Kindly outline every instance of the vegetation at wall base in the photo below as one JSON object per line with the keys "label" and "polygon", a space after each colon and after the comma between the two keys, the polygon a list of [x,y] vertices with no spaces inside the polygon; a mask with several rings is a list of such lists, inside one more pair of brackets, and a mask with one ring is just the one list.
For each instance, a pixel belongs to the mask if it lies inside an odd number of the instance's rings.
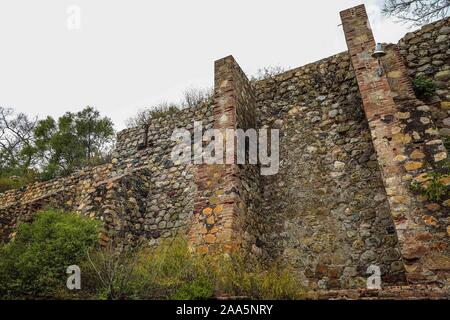
{"label": "vegetation at wall base", "polygon": [[[303,287],[289,268],[280,264],[264,267],[258,263],[236,254],[229,255],[207,256],[196,254],[189,250],[187,240],[183,236],[163,241],[156,247],[150,247],[143,244],[132,247],[123,247],[120,242],[112,242],[105,246],[98,245],[98,238],[100,227],[98,222],[75,214],[50,209],[38,213],[31,224],[23,223],[17,229],[14,239],[0,247],[0,299],[106,299],[110,300],[149,299],[199,300],[212,299],[217,295],[234,296],[242,296],[252,299],[298,299],[304,297],[305,292]],[[81,290],[69,290],[66,286],[68,275],[66,271],[67,267],[74,264],[79,266],[81,271]]]}
{"label": "vegetation at wall base", "polygon": [[[216,295],[235,296],[244,296],[250,299],[297,299],[305,297],[305,290],[295,276],[294,272],[287,267],[279,264],[266,268],[256,262],[250,263],[238,254],[217,256],[213,257],[196,254],[189,250],[187,241],[182,235],[174,239],[162,241],[157,247],[150,248],[142,245],[135,248],[118,250],[116,246],[109,246],[93,253],[82,269],[87,270],[85,277],[90,286],[87,290],[93,298],[106,299],[151,299],[198,300],[213,299]],[[109,266],[117,266],[115,269]]]}

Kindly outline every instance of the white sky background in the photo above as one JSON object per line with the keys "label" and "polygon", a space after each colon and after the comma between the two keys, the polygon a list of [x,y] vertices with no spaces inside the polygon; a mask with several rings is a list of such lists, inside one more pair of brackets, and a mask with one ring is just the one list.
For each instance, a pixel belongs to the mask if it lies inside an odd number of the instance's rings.
{"label": "white sky background", "polygon": [[[213,60],[232,54],[247,74],[255,74],[259,68],[272,65],[294,68],[346,50],[346,46],[339,16],[339,11],[365,2],[377,42],[397,42],[408,30],[406,26],[387,21],[380,15],[383,0],[271,0],[140,0],[117,1],[113,0],[0,0],[0,105],[43,118],[48,115],[57,117],[68,111],[78,111],[87,105],[95,106],[104,115],[111,117],[119,131],[124,128],[124,120],[146,106],[165,101],[178,101],[186,87],[213,87]],[[81,9],[81,29],[69,31],[66,25],[67,15],[66,10],[69,5],[78,5]]]}

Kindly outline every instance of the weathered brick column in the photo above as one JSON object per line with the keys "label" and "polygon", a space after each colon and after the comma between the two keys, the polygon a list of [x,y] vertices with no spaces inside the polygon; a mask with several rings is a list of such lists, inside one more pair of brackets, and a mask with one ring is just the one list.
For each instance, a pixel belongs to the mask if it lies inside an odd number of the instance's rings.
{"label": "weathered brick column", "polygon": [[[189,233],[190,245],[197,251],[203,253],[229,252],[241,246],[244,241],[245,217],[247,212],[248,200],[242,187],[243,170],[236,164],[198,164],[195,170],[196,191],[194,211],[191,227]],[[222,131],[224,139],[224,151],[227,143],[225,129],[256,127],[255,100],[251,86],[248,80],[232,56],[215,61],[215,82],[213,112],[214,120],[213,127]],[[233,156],[236,160],[236,147]]]}
{"label": "weathered brick column", "polygon": [[[427,178],[426,174],[434,170],[447,156],[445,149],[425,106],[414,97],[405,69],[395,50],[390,52],[384,62],[392,70],[386,70],[388,74],[377,75],[377,59],[370,57],[376,46],[364,6],[361,5],[341,12],[341,17],[348,47],[363,102],[364,109],[369,125],[391,210],[399,240],[407,275],[407,279],[410,283],[419,282],[433,282],[448,283],[450,266],[449,249],[449,238],[446,230],[448,226],[448,208],[435,203],[432,206],[411,190],[411,181]],[[390,87],[389,80],[394,89]]]}

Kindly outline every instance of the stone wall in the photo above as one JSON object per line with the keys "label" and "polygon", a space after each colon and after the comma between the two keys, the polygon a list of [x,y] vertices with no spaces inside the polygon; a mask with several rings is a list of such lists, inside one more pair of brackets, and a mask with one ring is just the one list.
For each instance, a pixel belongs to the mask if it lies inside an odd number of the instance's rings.
{"label": "stone wall", "polygon": [[[382,63],[385,75],[376,77],[376,62],[370,55],[374,45],[373,36],[367,26],[364,6],[359,6],[341,13],[349,51],[283,73],[251,84],[232,56],[215,61],[215,88],[213,101],[152,120],[148,125],[124,130],[118,134],[116,147],[111,163],[77,172],[68,177],[31,185],[21,189],[0,194],[0,236],[5,240],[13,236],[13,227],[21,222],[31,221],[35,212],[47,205],[74,211],[105,222],[104,241],[118,233],[130,243],[142,239],[155,245],[162,238],[170,238],[180,232],[187,233],[193,249],[207,254],[240,249],[264,262],[281,260],[292,265],[309,287],[323,289],[365,287],[368,266],[380,266],[383,284],[401,284],[416,282],[448,281],[449,233],[448,199],[431,203],[410,190],[411,181],[427,182],[426,174],[436,169],[448,155],[440,137],[447,135],[448,120],[449,20],[444,19],[407,35],[396,45],[388,45]],[[226,129],[274,128],[280,130],[280,167],[278,175],[261,176],[260,165],[246,164],[197,164],[193,155],[191,163],[172,161],[171,152],[177,143],[170,138],[175,128],[186,128],[193,135],[194,121],[202,121],[203,131],[214,127],[225,134]],[[436,96],[425,102],[415,99],[410,81],[420,72],[432,77],[439,89]],[[194,150],[207,144],[192,145]],[[234,137],[224,140],[224,145],[231,141]]]}
{"label": "stone wall", "polygon": [[362,110],[362,103],[348,53],[343,53],[303,67],[295,69],[256,84],[261,125],[281,129],[280,171],[277,175],[265,177],[261,183],[263,196],[263,214],[266,218],[264,244],[275,259],[280,257],[291,263],[304,274],[312,287],[330,288],[337,287],[356,287],[364,285],[368,266],[372,264],[380,266],[384,282],[402,282],[404,278],[404,269],[397,246],[397,238],[390,215],[383,184],[371,141],[370,132]]}
{"label": "stone wall", "polygon": [[231,153],[235,163],[224,163],[224,159],[214,164],[202,164],[197,166],[196,174],[197,194],[193,220],[189,235],[193,247],[202,252],[227,252],[242,248],[246,251],[261,255],[261,249],[257,246],[260,236],[260,227],[262,220],[259,214],[259,175],[257,166],[250,165],[247,158],[246,164],[236,165],[237,149],[228,147],[230,141],[236,146],[236,137],[227,137],[226,129],[256,129],[256,120],[255,99],[252,87],[247,78],[231,55],[215,62],[215,83],[213,113],[214,115],[213,128],[220,130],[223,136],[224,155]]}
{"label": "stone wall", "polygon": [[436,94],[432,97],[425,100],[430,106],[434,122],[438,128],[442,137],[448,139],[450,136],[450,117],[449,117],[450,103],[450,17],[425,26],[418,30],[407,34],[399,41],[398,46],[403,57],[408,70],[408,74],[412,81],[417,75],[424,75],[432,80],[436,86]]}
{"label": "stone wall", "polygon": [[32,184],[18,190],[13,190],[0,194],[0,239],[4,240],[10,237],[13,228],[17,223],[22,222],[30,221],[36,211],[48,206],[58,207],[65,209],[73,209],[82,206],[84,194],[90,190],[95,183],[108,177],[112,166],[110,164],[79,171],[67,177],[39,183]]}
{"label": "stone wall", "polygon": [[[110,234],[119,233],[129,241],[134,241],[145,237],[152,245],[162,238],[172,237],[182,230],[188,229],[193,209],[195,188],[193,166],[189,163],[172,163],[171,152],[176,142],[170,139],[174,128],[183,128],[193,131],[193,120],[201,120],[205,130],[211,127],[212,110],[207,103],[195,108],[184,109],[173,115],[159,118],[148,126],[148,134],[141,128],[126,129],[118,134],[117,148],[114,153],[111,163],[97,167],[81,170],[67,177],[40,183],[36,183],[19,190],[9,191],[0,195],[0,227],[2,239],[6,239],[11,236],[13,227],[22,221],[31,221],[35,212],[48,206],[71,210],[104,221],[106,229]],[[148,138],[146,147],[141,146],[144,135]]]}

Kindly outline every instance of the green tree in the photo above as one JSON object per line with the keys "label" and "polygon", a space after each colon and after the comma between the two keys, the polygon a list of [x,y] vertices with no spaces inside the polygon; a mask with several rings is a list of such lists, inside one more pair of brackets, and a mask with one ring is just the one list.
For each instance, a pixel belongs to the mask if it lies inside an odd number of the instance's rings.
{"label": "green tree", "polygon": [[85,152],[85,157],[88,161],[90,163],[94,157],[100,153],[110,143],[114,133],[112,121],[106,117],[101,117],[99,112],[91,107],[87,107],[76,114],[75,121],[75,125],[76,131]]}
{"label": "green tree", "polygon": [[45,119],[39,121],[34,132],[35,138],[34,148],[30,148],[29,152],[38,154],[41,161],[41,166],[43,170],[43,177],[48,179],[56,176],[68,174],[81,167],[92,164],[98,159],[102,157],[113,141],[114,135],[113,123],[108,117],[101,117],[99,112],[91,107],[87,107],[81,111],[76,113],[67,112],[56,121],[50,116]]}

